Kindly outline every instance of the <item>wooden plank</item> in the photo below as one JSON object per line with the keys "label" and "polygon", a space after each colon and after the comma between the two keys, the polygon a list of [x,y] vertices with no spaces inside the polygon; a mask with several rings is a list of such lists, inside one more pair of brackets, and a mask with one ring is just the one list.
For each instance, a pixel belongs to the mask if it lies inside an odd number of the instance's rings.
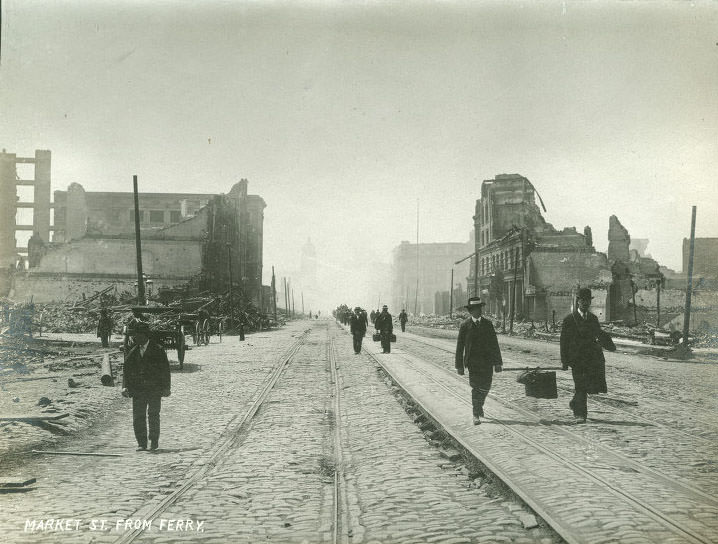
{"label": "wooden plank", "polygon": [[7,487],[24,487],[36,483],[36,478],[6,478],[0,477],[0,488]]}
{"label": "wooden plank", "polygon": [[0,421],[18,421],[22,422],[43,421],[51,421],[61,419],[69,416],[69,413],[60,413],[62,414],[52,415],[43,414],[28,416],[0,416]]}

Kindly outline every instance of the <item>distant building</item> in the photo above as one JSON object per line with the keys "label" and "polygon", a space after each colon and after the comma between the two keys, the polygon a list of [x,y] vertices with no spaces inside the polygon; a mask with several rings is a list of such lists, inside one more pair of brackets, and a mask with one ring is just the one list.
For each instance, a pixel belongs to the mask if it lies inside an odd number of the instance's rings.
{"label": "distant building", "polygon": [[[718,238],[695,238],[694,245],[693,274],[694,278],[703,278],[711,280],[718,280]],[[690,240],[684,238],[682,247],[683,261],[683,273],[688,274],[688,267],[690,248]]]}
{"label": "distant building", "polygon": [[[393,251],[392,264],[392,290],[391,307],[398,313],[403,307],[409,313],[440,314],[449,313],[449,288],[451,284],[451,272],[454,268],[454,287],[463,285],[468,275],[470,264],[468,259],[456,266],[455,263],[470,254],[472,250],[470,243],[434,243],[414,244],[403,240]],[[454,302],[455,307],[466,302],[455,297]],[[463,295],[463,288],[459,286],[459,291]],[[440,293],[446,292],[445,296]]]}

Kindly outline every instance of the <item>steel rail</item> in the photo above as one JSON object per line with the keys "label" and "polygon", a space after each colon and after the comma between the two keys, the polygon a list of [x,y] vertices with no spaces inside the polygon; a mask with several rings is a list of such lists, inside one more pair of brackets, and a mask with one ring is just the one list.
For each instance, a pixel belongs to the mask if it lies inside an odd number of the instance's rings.
{"label": "steel rail", "polygon": [[[590,398],[591,401],[606,405],[616,410],[624,413],[636,419],[657,427],[663,428],[672,432],[685,435],[691,438],[695,438],[715,444],[715,440],[675,428],[652,419],[634,413],[627,409],[612,404],[613,399],[606,397],[599,397],[595,396]],[[405,338],[403,339],[411,341],[443,351],[454,354],[454,350],[426,341],[414,338]],[[669,411],[649,401],[642,400],[644,406],[665,412]],[[557,387],[563,391],[572,393],[572,389],[563,385],[557,383]],[[708,425],[718,427],[717,423],[705,423]],[[509,358],[508,361],[518,364],[513,358]],[[497,398],[495,393],[490,393],[490,396]],[[503,370],[515,370],[512,368],[506,368]],[[444,339],[431,339],[441,341]],[[523,369],[531,367],[520,367]]]}
{"label": "steel rail", "polygon": [[332,542],[336,544],[345,544],[349,543],[350,527],[348,519],[348,510],[347,489],[344,471],[344,464],[341,434],[342,425],[341,410],[341,388],[339,382],[339,366],[336,354],[335,337],[330,332],[329,326],[327,332],[328,339],[327,346],[328,361],[331,372],[331,380],[333,384],[334,440],[334,497],[333,520]]}
{"label": "steel rail", "polygon": [[[237,414],[230,420],[206,462],[189,475],[181,486],[172,493],[164,498],[147,512],[139,511],[133,515],[149,522],[153,520],[176,502],[222,460],[225,454],[232,448],[236,446],[243,437],[244,433],[252,419],[267,398],[287,366],[304,343],[311,329],[306,329],[280,358],[278,363],[260,387],[254,400],[248,409],[242,414]],[[144,529],[140,528],[125,533],[115,540],[115,544],[128,544],[144,533]]]}
{"label": "steel rail", "polygon": [[[584,474],[601,485],[614,495],[632,504],[639,510],[660,523],[673,532],[680,535],[694,543],[709,544],[713,542],[711,538],[700,535],[688,528],[683,527],[680,522],[673,519],[650,505],[646,504],[632,494],[613,485],[610,480],[562,456],[557,452],[532,438],[508,425],[498,422],[507,431],[558,462],[570,466],[578,472]],[[550,513],[510,483],[512,480],[491,464],[481,460],[521,497],[564,538],[570,542],[581,542],[575,536],[568,533],[557,520],[553,520]],[[427,372],[419,368],[409,359],[405,359],[409,365],[416,371],[430,380],[469,407],[472,403],[466,399],[466,395],[462,394]],[[643,472],[655,477],[671,481],[683,489],[687,486],[644,467],[636,465]],[[512,409],[535,418],[532,412],[511,405],[503,399],[496,399]],[[450,373],[450,371],[430,361],[423,361],[439,370],[448,374],[455,380],[461,380],[458,376]],[[690,488],[685,490],[693,492],[716,503],[716,499],[699,490]],[[387,373],[392,374],[373,354],[369,354]],[[575,434],[561,428],[560,430],[586,442],[590,442]],[[610,452],[620,457],[624,456]],[[632,464],[636,463],[626,458]],[[604,448],[600,443],[599,447]]]}

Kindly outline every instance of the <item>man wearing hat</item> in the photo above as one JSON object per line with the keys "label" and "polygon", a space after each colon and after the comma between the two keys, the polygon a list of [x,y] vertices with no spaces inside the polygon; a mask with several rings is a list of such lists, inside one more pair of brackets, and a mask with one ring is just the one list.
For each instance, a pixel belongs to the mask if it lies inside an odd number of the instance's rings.
{"label": "man wearing hat", "polygon": [[362,342],[366,332],[366,324],[363,311],[360,307],[356,307],[350,318],[350,331],[352,335],[355,354],[359,354],[361,351]]}
{"label": "man wearing hat", "polygon": [[381,336],[381,344],[383,353],[390,353],[391,347],[391,336],[393,332],[393,322],[391,314],[388,313],[388,306],[384,305],[381,312],[376,316],[374,324],[377,331]]}
{"label": "man wearing hat", "polygon": [[473,424],[480,424],[480,417],[484,416],[483,405],[492,385],[493,373],[502,371],[502,359],[495,330],[491,321],[482,317],[482,309],[485,304],[479,297],[470,297],[466,307],[471,315],[460,325],[455,358],[455,366],[459,375],[463,375],[466,367],[469,371],[469,381],[472,391]]}
{"label": "man wearing hat", "polygon": [[578,423],[586,422],[587,412],[587,394],[606,393],[607,389],[605,374],[605,358],[603,352],[603,348],[613,352],[617,349],[608,334],[601,329],[597,316],[589,311],[592,295],[590,288],[580,288],[578,292],[575,310],[563,320],[560,339],[560,351],[563,370],[567,370],[571,367],[575,390],[574,396],[569,405]]}
{"label": "man wearing hat", "polygon": [[171,382],[169,364],[165,351],[162,347],[150,339],[150,327],[146,322],[138,321],[133,325],[133,333],[134,345],[126,355],[124,365],[122,396],[128,396],[132,398],[133,411],[133,427],[138,446],[137,451],[143,451],[147,449],[149,433],[150,450],[157,450],[160,431],[160,420],[161,398],[170,395]]}
{"label": "man wearing hat", "polygon": [[408,320],[408,316],[404,308],[401,312],[399,315],[399,320],[401,327],[402,332],[405,332],[406,323]]}

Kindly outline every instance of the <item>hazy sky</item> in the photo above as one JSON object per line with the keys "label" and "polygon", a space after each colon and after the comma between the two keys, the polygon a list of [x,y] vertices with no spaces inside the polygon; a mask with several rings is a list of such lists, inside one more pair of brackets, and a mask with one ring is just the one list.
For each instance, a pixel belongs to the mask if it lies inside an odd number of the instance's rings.
{"label": "hazy sky", "polygon": [[390,250],[403,239],[415,241],[416,199],[420,201],[420,241],[467,241],[481,181],[502,173],[521,173],[533,182],[547,205],[546,219],[557,227],[591,225],[597,249],[606,251],[609,215],[616,214],[634,238],[650,238],[649,251],[662,263],[681,270],[681,240],[689,234],[691,204],[698,204],[697,236],[718,236],[718,2],[421,2],[63,1],[2,1],[2,54],[0,72],[0,147],[30,157],[36,148],[53,150],[53,190],[78,181],[88,190],[131,190],[132,175],[137,173],[144,191],[225,192],[240,178],[248,178],[250,191],[265,198],[265,270],[296,268],[301,245],[311,236],[321,262],[340,269],[356,256],[389,262]]}

